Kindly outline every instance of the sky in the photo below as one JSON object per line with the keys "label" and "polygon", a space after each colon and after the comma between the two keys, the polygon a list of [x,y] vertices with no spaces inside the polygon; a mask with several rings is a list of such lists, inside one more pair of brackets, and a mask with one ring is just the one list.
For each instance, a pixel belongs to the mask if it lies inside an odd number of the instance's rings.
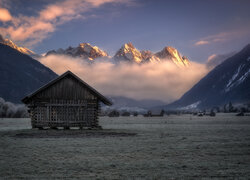
{"label": "sky", "polygon": [[54,49],[76,47],[81,43],[87,42],[108,52],[111,57],[125,43],[131,42],[138,50],[150,50],[155,53],[167,46],[172,46],[189,59],[192,64],[187,68],[180,68],[168,61],[154,64],[147,63],[139,65],[135,64],[116,64],[106,61],[99,61],[90,65],[80,58],[58,55],[45,56],[37,60],[60,75],[69,69],[104,95],[117,96],[123,96],[135,99],[150,99],[159,100],[169,103],[179,98],[192,87],[214,67],[214,65],[237,52],[250,43],[250,0],[138,0],[22,0],[0,0],[0,34],[13,41],[20,46],[28,47],[36,53],[42,54]]}
{"label": "sky", "polygon": [[53,49],[64,48],[71,46],[76,47],[79,43],[86,42],[95,45],[105,50],[112,56],[124,43],[132,42],[137,49],[142,50],[146,49],[155,52],[159,51],[166,46],[172,46],[178,49],[180,53],[188,57],[190,60],[201,63],[205,62],[210,56],[217,54],[226,54],[232,52],[238,51],[246,45],[250,43],[250,0],[171,0],[173,1],[165,0],[60,0],[56,1],[44,0],[0,0],[0,33],[10,39],[22,46],[28,47],[37,53],[43,53]]}

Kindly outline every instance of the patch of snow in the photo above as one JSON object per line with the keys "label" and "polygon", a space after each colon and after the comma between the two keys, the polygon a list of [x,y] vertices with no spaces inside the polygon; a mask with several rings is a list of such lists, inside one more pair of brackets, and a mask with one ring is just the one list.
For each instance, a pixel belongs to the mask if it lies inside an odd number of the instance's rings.
{"label": "patch of snow", "polygon": [[248,76],[250,73],[250,68],[238,81],[237,79],[237,84],[241,84]]}
{"label": "patch of snow", "polygon": [[194,103],[184,107],[178,108],[181,110],[188,110],[197,108],[197,107],[201,102],[202,101],[198,101]]}
{"label": "patch of snow", "polygon": [[149,59],[149,61],[153,63],[156,62],[160,62],[161,61],[160,58],[157,57],[153,55],[153,57],[152,55]]}
{"label": "patch of snow", "polygon": [[236,71],[236,72],[228,82],[225,89],[225,92],[228,92],[235,84],[234,80],[238,77],[239,73],[244,66],[246,64],[241,64],[237,70]]}

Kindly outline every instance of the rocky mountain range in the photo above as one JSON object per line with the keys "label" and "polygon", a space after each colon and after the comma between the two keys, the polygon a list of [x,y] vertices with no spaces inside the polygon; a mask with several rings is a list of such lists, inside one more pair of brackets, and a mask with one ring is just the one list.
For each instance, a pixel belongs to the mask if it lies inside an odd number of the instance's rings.
{"label": "rocky mountain range", "polygon": [[72,48],[74,47],[68,47],[67,49],[63,49],[53,50],[46,53],[46,57],[52,54],[67,55],[74,57],[78,57],[92,61],[99,58],[104,58],[109,59],[116,63],[124,62],[142,64],[140,63],[155,62],[159,62],[169,60],[175,63],[176,65],[181,66],[188,66],[191,64],[190,63],[187,57],[183,56],[181,56],[177,49],[174,48],[169,46],[165,47],[160,51],[156,53],[154,53],[148,50],[144,50],[140,51],[134,47],[135,46],[131,43],[127,43],[122,46],[115,54],[113,57],[110,57],[107,52],[106,52],[102,50],[96,46],[93,46],[88,43],[81,43],[78,47]]}
{"label": "rocky mountain range", "polygon": [[140,63],[155,62],[159,62],[163,61],[170,60],[179,66],[189,66],[190,63],[187,57],[183,56],[181,56],[177,49],[174,48],[169,46],[165,47],[160,51],[156,53],[154,53],[148,50],[144,50],[140,51],[135,48],[132,43],[126,43],[128,44],[124,44],[117,52],[114,57],[115,60],[119,62],[122,61],[130,62],[134,62],[140,64]]}
{"label": "rocky mountain range", "polygon": [[[48,82],[58,76],[54,72],[31,57],[22,51],[16,46],[11,46],[8,44],[0,43],[0,79],[0,97],[10,102],[16,103],[20,103],[22,98]],[[116,96],[112,97],[108,97],[116,104],[110,108],[122,110],[138,111],[143,112],[149,108],[158,105],[164,105],[164,103],[160,101],[156,100],[136,100],[120,96]]]}
{"label": "rocky mountain range", "polygon": [[[64,49],[60,48],[57,50],[51,50],[46,53],[45,56],[54,55],[66,55],[68,56],[82,58],[83,60],[87,60],[87,62],[94,62],[94,60],[100,58],[109,60],[115,63],[125,62],[141,64],[141,63],[154,62],[169,61],[174,62],[177,66],[186,67],[190,65],[189,59],[186,57],[181,55],[178,50],[170,46],[164,47],[160,52],[154,53],[148,50],[140,50],[136,49],[132,43],[126,43],[117,51],[113,57],[109,56],[107,52],[103,50],[96,46],[92,46],[91,44],[87,43],[80,43],[78,47],[73,47],[69,46],[68,48]],[[32,51],[27,48],[18,46],[9,39],[4,39],[0,34],[0,43],[7,45],[13,48],[22,53],[30,56],[34,58],[38,58],[42,56]]]}
{"label": "rocky mountain range", "polygon": [[121,62],[119,61],[134,62],[140,64],[140,63],[153,62],[159,62],[163,61],[170,60],[179,66],[189,66],[189,61],[186,56],[181,56],[177,49],[174,48],[169,46],[165,47],[160,51],[156,53],[154,53],[148,50],[144,50],[140,51],[135,48],[132,43],[126,43],[128,44],[124,44],[117,52],[114,57],[115,61]]}
{"label": "rocky mountain range", "polygon": [[178,100],[164,107],[166,109],[193,109],[197,108],[199,109],[206,108],[210,108],[216,106],[222,106],[230,102],[235,103],[250,103],[250,44],[249,44],[239,52],[227,59],[217,66],[187,92]]}
{"label": "rocky mountain range", "polygon": [[61,48],[57,50],[52,50],[46,53],[46,56],[54,54],[66,55],[74,57],[81,57],[79,58],[87,59],[91,61],[98,58],[103,57],[108,57],[108,55],[107,53],[96,46],[92,46],[88,43],[82,43],[78,45],[80,46],[74,48],[72,47],[71,46],[66,49],[63,49]]}
{"label": "rocky mountain range", "polygon": [[[124,106],[128,107],[135,105],[134,107],[146,109],[145,103],[154,106],[158,104],[161,109],[196,109],[209,108],[215,106],[221,106],[228,102],[237,103],[250,103],[250,45],[247,45],[243,50],[230,57],[223,61],[211,71],[178,100],[166,106],[162,105],[162,102],[146,101],[135,101],[135,100],[123,97],[111,97],[121,109]],[[54,72],[37,61],[29,56],[35,53],[25,48],[15,45],[11,40],[3,39],[0,35],[0,78],[0,97],[3,97],[5,100],[18,103],[23,96],[40,87],[57,76]],[[177,50],[171,47],[166,47],[161,51],[154,53],[147,51],[139,51],[130,43],[123,45],[117,52],[112,59],[118,63],[121,62],[137,63],[139,64],[149,62],[159,62],[169,60],[180,66],[189,67],[189,60],[180,54]],[[82,43],[76,48],[70,48],[54,51],[46,54],[64,54],[76,57],[81,57],[92,62],[96,59],[105,57],[110,60],[110,58],[107,53],[94,46],[94,47],[87,43]]]}

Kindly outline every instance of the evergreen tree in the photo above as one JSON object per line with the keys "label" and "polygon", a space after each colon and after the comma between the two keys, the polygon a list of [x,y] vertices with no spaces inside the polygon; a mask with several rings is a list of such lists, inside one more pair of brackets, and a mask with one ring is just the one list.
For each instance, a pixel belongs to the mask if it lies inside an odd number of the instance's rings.
{"label": "evergreen tree", "polygon": [[229,102],[229,112],[234,112],[234,108],[231,102]]}

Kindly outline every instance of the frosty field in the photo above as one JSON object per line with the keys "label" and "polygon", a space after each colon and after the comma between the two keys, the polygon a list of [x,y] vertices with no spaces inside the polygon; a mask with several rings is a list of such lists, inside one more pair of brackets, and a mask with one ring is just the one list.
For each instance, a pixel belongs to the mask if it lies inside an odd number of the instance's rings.
{"label": "frosty field", "polygon": [[99,122],[105,130],[65,130],[30,130],[30,119],[0,119],[0,179],[115,179],[209,179],[213,178],[218,179],[250,179],[250,116],[236,117],[235,114],[217,114],[217,117],[200,117],[189,115],[156,117],[150,118],[145,118],[141,116],[135,117],[121,117],[117,118],[101,117]]}

